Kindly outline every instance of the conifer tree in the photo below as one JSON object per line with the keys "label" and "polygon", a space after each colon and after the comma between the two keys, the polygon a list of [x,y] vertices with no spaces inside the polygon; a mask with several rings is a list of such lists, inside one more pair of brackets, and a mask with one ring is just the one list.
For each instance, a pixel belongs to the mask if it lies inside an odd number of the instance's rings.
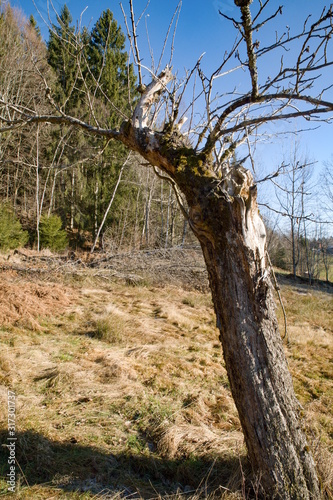
{"label": "conifer tree", "polygon": [[65,249],[68,243],[67,236],[66,232],[62,228],[62,222],[60,217],[56,215],[53,215],[49,217],[43,215],[40,222],[41,244],[43,248],[48,248],[55,251],[60,251]]}
{"label": "conifer tree", "polygon": [[61,10],[60,15],[57,15],[57,21],[58,25],[52,25],[52,29],[49,30],[48,53],[48,62],[55,71],[57,76],[58,83],[62,92],[57,97],[68,98],[72,92],[73,84],[75,77],[75,65],[73,65],[73,39],[75,35],[74,27],[71,25],[72,21],[72,17],[66,3]]}
{"label": "conifer tree", "polygon": [[[128,66],[128,55],[125,49],[125,36],[110,10],[106,9],[101,15],[92,30],[88,50],[88,60],[93,81],[92,85],[97,85],[96,94],[106,105],[108,100],[112,101],[119,109],[125,113],[128,108],[128,99],[129,93],[132,94],[132,100],[135,96],[135,78],[132,64]],[[110,113],[107,118],[108,126],[112,126],[119,125],[119,114],[116,113],[108,106]]]}
{"label": "conifer tree", "polygon": [[[57,17],[57,24],[53,24],[49,32],[49,40],[47,46],[48,62],[55,72],[56,78],[56,89],[53,91],[58,105],[66,112],[73,112],[79,110],[84,117],[87,113],[81,94],[82,81],[78,67],[74,62],[78,52],[78,41],[81,35],[75,31],[72,21],[72,17],[66,3]],[[62,156],[62,166],[67,168],[59,175],[57,188],[59,193],[54,198],[57,202],[57,212],[61,214],[63,220],[67,220],[72,230],[77,202],[76,201],[83,197],[80,188],[76,181],[78,176],[75,167],[70,168],[80,157],[80,148],[83,143],[83,135],[81,131],[72,131],[67,127],[61,127],[61,130],[55,130],[52,150],[50,156],[54,154],[54,150],[62,137],[67,137],[65,150]]]}
{"label": "conifer tree", "polygon": [[23,246],[27,243],[28,239],[28,235],[27,231],[23,231],[20,221],[18,220],[13,211],[8,205],[4,204],[0,204],[0,249],[5,251],[10,249],[14,249]]}
{"label": "conifer tree", "polygon": [[38,26],[36,21],[33,15],[30,15],[29,20],[28,26],[35,31],[36,34],[38,38],[41,38],[41,34],[40,29]]}
{"label": "conifer tree", "polygon": [[[52,26],[49,34],[48,51],[48,61],[56,74],[58,86],[56,96],[59,104],[65,112],[78,111],[82,119],[86,119],[90,114],[92,102],[97,110],[93,115],[100,125],[111,127],[119,126],[121,121],[116,110],[121,110],[124,115],[130,115],[131,111],[128,97],[131,95],[134,104],[136,92],[133,66],[128,64],[128,55],[125,49],[125,36],[110,10],[103,11],[90,33],[85,26],[81,32],[75,32],[69,8],[65,4],[57,18],[57,24]],[[63,160],[69,166],[78,160],[79,155],[90,156],[98,145],[105,151],[97,160],[89,162],[75,171],[68,167],[59,178],[62,182],[62,188],[59,192],[57,209],[64,219],[71,220],[71,228],[87,230],[94,235],[101,221],[113,190],[126,149],[118,143],[107,146],[103,138],[97,142],[86,138],[81,131],[76,131],[71,134]],[[73,64],[73,56],[81,59],[78,65]],[[115,104],[116,109],[109,105],[110,101]]]}
{"label": "conifer tree", "polygon": [[[92,30],[86,52],[88,72],[87,79],[90,83],[92,96],[98,101],[96,118],[106,126],[120,126],[121,119],[113,107],[109,106],[109,102],[113,102],[117,108],[125,114],[130,114],[129,94],[134,102],[136,94],[135,85],[136,81],[132,65],[128,65],[128,55],[125,49],[125,36],[110,10],[106,9],[100,16]],[[113,190],[126,151],[122,145],[112,143],[104,151],[103,155],[98,162],[92,165],[89,173],[90,179],[88,186],[88,216],[92,231],[94,235],[101,221]],[[111,212],[108,219],[111,220],[114,216]],[[121,195],[122,190],[120,189],[117,196]]]}

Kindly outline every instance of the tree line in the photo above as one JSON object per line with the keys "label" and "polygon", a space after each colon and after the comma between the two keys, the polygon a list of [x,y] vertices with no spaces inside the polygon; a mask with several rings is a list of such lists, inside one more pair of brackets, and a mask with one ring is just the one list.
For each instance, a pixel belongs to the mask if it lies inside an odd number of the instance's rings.
{"label": "tree line", "polygon": [[[4,248],[28,243],[38,249],[47,245],[56,250],[69,246],[73,248],[103,248],[110,251],[130,250],[147,247],[167,247],[193,241],[186,222],[179,208],[174,191],[167,181],[159,178],[144,166],[137,155],[130,155],[124,146],[102,138],[90,138],[81,131],[66,125],[51,127],[47,124],[40,124],[27,131],[19,130],[2,133],[0,137],[0,197],[4,223],[8,226],[7,236],[0,245]],[[53,112],[52,104],[61,112],[79,115],[81,120],[88,120],[93,113],[94,122],[104,127],[118,127],[122,118],[130,114],[138,98],[136,77],[125,48],[125,36],[110,10],[103,11],[92,29],[74,27],[69,8],[65,5],[50,28],[47,44],[42,40],[39,29],[33,16],[27,21],[7,3],[1,7],[0,34],[2,45],[0,52],[0,87],[3,98],[14,96],[25,107],[45,114]],[[26,234],[17,238],[17,220]],[[50,87],[48,95],[43,84],[46,78]],[[21,77],[28,72],[30,77],[28,82]],[[14,223],[11,231],[8,225],[12,218]],[[35,64],[38,58],[38,72]]]}
{"label": "tree line", "polygon": [[289,271],[294,277],[298,275],[309,278],[310,284],[313,279],[321,278],[330,281],[330,271],[333,259],[332,214],[333,201],[330,191],[332,183],[329,179],[332,169],[332,164],[327,162],[320,175],[314,177],[314,167],[317,162],[308,160],[299,153],[299,145],[296,144],[288,162],[282,165],[279,179],[272,179],[275,195],[275,205],[271,201],[271,206],[263,203],[267,215],[266,226],[268,234],[267,243],[269,253],[272,261],[275,266]]}
{"label": "tree line", "polygon": [[[44,123],[27,130],[12,130],[0,135],[0,188],[2,236],[0,246],[4,249],[28,244],[38,249],[46,246],[54,250],[66,248],[101,249],[111,252],[129,251],[149,247],[168,247],[192,242],[193,240],[171,184],[146,169],[138,155],[128,153],[124,146],[100,137],[91,138],[79,129],[66,125],[51,127]],[[52,113],[54,104],[60,112],[79,115],[81,120],[94,119],[95,123],[111,128],[119,126],[122,119],[131,114],[139,97],[136,77],[125,48],[125,36],[110,10],[105,10],[90,31],[85,27],[75,28],[68,6],[64,6],[49,29],[48,43],[43,40],[36,22],[32,15],[28,21],[7,3],[1,7],[0,34],[2,45],[0,52],[0,82],[2,95],[8,98],[13,94],[25,106],[41,113]],[[332,240],[319,223],[314,234],[307,234],[306,227],[307,219],[304,207],[307,200],[307,184],[309,176],[305,169],[297,167],[298,163],[294,157],[294,168],[290,168],[285,176],[284,188],[276,189],[280,213],[289,220],[289,227],[278,228],[273,216],[268,216],[266,223],[268,230],[268,249],[273,264],[296,274],[307,275],[311,279],[324,274],[328,281],[331,259]],[[30,81],[21,77],[28,72]],[[45,92],[45,80],[51,92]]]}

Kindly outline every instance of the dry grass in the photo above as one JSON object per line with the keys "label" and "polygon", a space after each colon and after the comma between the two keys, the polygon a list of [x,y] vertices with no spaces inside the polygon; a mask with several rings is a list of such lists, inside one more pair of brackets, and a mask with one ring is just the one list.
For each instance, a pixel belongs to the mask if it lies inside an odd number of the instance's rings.
{"label": "dry grass", "polygon": [[[105,498],[208,498],[234,499],[255,496],[255,478],[251,478],[238,417],[229,389],[209,294],[176,286],[131,286],[90,276],[74,281],[53,276],[53,282],[29,281],[29,277],[9,272],[1,275],[5,287],[0,358],[0,405],[6,408],[8,387],[17,393],[17,459],[22,470],[16,498]],[[290,342],[286,349],[298,396],[305,409],[305,423],[321,476],[323,492],[329,497],[332,493],[333,418],[332,413],[332,296],[327,293],[286,285],[282,289],[290,326]],[[6,475],[7,450],[2,447],[0,459],[1,475]],[[12,299],[23,305],[11,316],[6,312]],[[1,417],[1,436],[4,443],[7,436],[6,414]],[[1,492],[7,498],[5,480],[0,483]]]}
{"label": "dry grass", "polygon": [[64,312],[66,308],[73,301],[74,297],[71,298],[69,290],[65,291],[62,286],[54,283],[40,284],[23,281],[18,276],[16,272],[1,272],[0,301],[1,305],[0,312],[0,324],[4,327],[16,326],[18,325],[32,329],[40,329],[41,327],[38,318],[42,318],[48,316],[55,316]]}

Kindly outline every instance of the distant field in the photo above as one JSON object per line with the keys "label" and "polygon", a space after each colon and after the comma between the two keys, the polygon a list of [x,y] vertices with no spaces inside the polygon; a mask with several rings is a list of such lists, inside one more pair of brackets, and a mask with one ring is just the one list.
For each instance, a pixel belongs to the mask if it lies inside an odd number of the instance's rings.
{"label": "distant field", "polygon": [[[130,255],[124,263],[112,261],[92,265],[79,259],[66,263],[46,255],[42,258],[13,256],[1,259],[0,316],[0,405],[6,410],[8,388],[16,393],[16,455],[19,478],[15,498],[159,498],[223,498],[230,499],[254,497],[255,485],[246,460],[246,452],[237,413],[231,396],[205,273],[200,258],[181,252],[175,255],[151,255],[151,272],[146,272],[150,255],[137,255],[132,267]],[[296,283],[281,275],[281,291],[287,314],[289,342],[285,347],[297,395],[304,410],[304,425],[317,463],[325,498],[332,498],[333,492],[333,358],[333,288],[323,286],[309,287],[301,281]],[[7,493],[8,451],[3,445],[0,452],[1,492],[4,498],[12,496]],[[1,442],[7,443],[7,411],[1,411]],[[278,318],[283,332],[282,312],[277,304]]]}

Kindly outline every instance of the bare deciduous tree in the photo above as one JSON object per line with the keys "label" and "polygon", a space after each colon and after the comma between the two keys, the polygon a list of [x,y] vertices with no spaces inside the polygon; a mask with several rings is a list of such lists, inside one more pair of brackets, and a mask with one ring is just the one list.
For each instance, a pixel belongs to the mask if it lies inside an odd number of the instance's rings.
{"label": "bare deciduous tree", "polygon": [[324,196],[323,203],[323,210],[328,213],[329,217],[333,212],[333,161],[326,163],[323,178],[323,192]]}
{"label": "bare deciduous tree", "polygon": [[[292,36],[288,30],[263,47],[253,35],[283,12],[281,7],[267,14],[270,4],[269,0],[255,2],[253,15],[250,9],[251,0],[233,0],[239,11],[239,19],[220,14],[233,24],[238,33],[236,41],[212,75],[204,76],[200,58],[195,67],[187,73],[182,81],[177,81],[169,67],[155,75],[141,64],[136,32],[138,25],[134,18],[132,0],[130,6],[131,27],[129,31],[134,59],[138,67],[140,98],[131,117],[125,118],[119,130],[103,128],[100,123],[84,121],[59,109],[52,114],[38,115],[29,107],[22,108],[14,99],[9,102],[4,94],[0,96],[2,131],[34,123],[43,122],[79,127],[88,133],[120,141],[130,149],[137,152],[171,179],[188,218],[189,224],[201,244],[207,267],[220,336],[232,392],[239,414],[251,463],[260,480],[263,490],[269,498],[294,499],[321,498],[315,466],[300,421],[301,408],[296,399],[276,321],[269,262],[267,257],[265,228],[258,211],[256,196],[257,190],[251,172],[233,155],[236,149],[256,134],[258,127],[268,122],[303,117],[309,120],[333,112],[333,101],[326,97],[331,87],[314,94],[319,74],[333,63],[329,56],[328,46],[333,33],[332,6],[324,10],[318,20],[311,24],[308,17],[300,33]],[[231,60],[236,58],[238,67],[249,72],[249,91],[240,96],[235,93],[215,94],[215,86],[223,75],[230,72]],[[276,55],[276,74],[261,82],[258,61]],[[200,100],[204,100],[206,113],[201,122],[195,121],[194,109]],[[294,65],[285,65],[280,53],[293,48],[295,56]],[[193,99],[190,106],[180,105],[191,82],[193,82]],[[145,85],[143,79],[144,72],[150,73],[151,83]],[[187,116],[188,127],[180,132]],[[86,88],[88,105],[93,102]],[[15,117],[9,114],[8,110],[15,110]]]}
{"label": "bare deciduous tree", "polygon": [[[298,156],[297,145],[295,144],[293,153],[289,162],[283,169],[284,178],[282,182],[272,181],[275,187],[275,193],[279,203],[279,208],[278,212],[289,220],[290,234],[288,238],[288,242],[291,247],[291,262],[293,275],[296,279],[297,270],[302,263],[300,242],[302,238],[306,240],[306,223],[308,219],[314,219],[314,215],[305,211],[305,198],[310,195],[309,188],[309,182],[311,178],[313,162],[309,162],[306,158],[303,159]],[[307,246],[306,248],[306,259],[307,257]]]}

